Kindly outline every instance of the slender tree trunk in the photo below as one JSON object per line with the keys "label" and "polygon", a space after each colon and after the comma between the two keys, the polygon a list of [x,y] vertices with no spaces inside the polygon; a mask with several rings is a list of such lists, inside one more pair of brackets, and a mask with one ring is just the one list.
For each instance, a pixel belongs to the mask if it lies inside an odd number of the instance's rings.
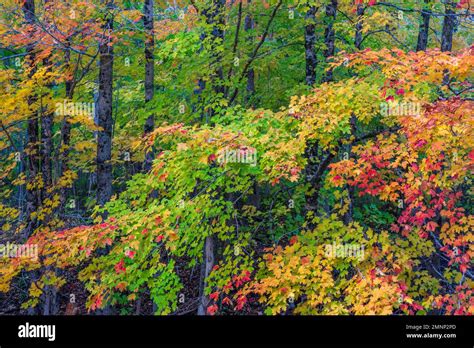
{"label": "slender tree trunk", "polygon": [[[219,49],[222,44],[223,46],[224,36],[223,26],[224,24],[224,18],[225,0],[213,0],[213,8],[207,12],[207,23],[213,25],[211,34],[212,38],[210,46],[213,58],[212,64],[215,68],[211,76],[211,81],[215,95],[223,94],[224,96],[225,89],[222,83],[223,78],[222,59],[222,54]],[[215,243],[214,236],[211,235],[206,237],[204,245],[203,256],[203,261],[200,280],[200,300],[197,315],[205,315],[209,301],[208,295],[207,297],[204,291],[207,284],[207,278],[211,271],[214,264],[215,254]],[[215,114],[214,110],[211,110],[211,116]]]}
{"label": "slender tree trunk", "polygon": [[107,8],[106,21],[104,27],[105,33],[101,39],[99,46],[100,61],[99,72],[98,120],[98,125],[102,128],[98,133],[97,160],[97,202],[101,207],[110,200],[112,193],[112,168],[111,161],[112,131],[112,125],[113,121],[112,116],[113,100],[112,95],[113,73],[113,46],[111,46],[113,26],[112,9],[115,1],[111,0],[107,3]]}
{"label": "slender tree trunk", "polygon": [[[348,202],[347,212],[343,215],[343,220],[346,225],[353,221],[353,211],[355,192],[354,187],[350,185],[346,184],[345,188],[346,188],[348,196]],[[355,139],[356,135],[356,130],[357,120],[356,116],[353,112],[350,119],[351,130],[351,134]],[[352,149],[352,144],[345,144],[341,146],[345,154],[343,156],[349,160]]]}
{"label": "slender tree trunk", "polygon": [[[336,20],[338,3],[337,0],[332,0],[326,7],[326,15],[328,22],[327,26],[325,30],[325,44],[326,48],[324,51],[324,56],[326,60],[334,55],[335,51],[335,40],[334,21]],[[330,68],[326,73],[324,80],[324,82],[328,82],[332,80],[333,76],[333,72]]]}
{"label": "slender tree trunk", "polygon": [[[153,29],[154,31],[153,8],[153,0],[144,0],[144,11],[143,18],[144,26],[146,31],[145,46],[145,103],[149,103],[153,99],[154,93],[154,58],[153,54],[154,46],[154,36]],[[147,134],[153,131],[155,124],[154,115],[150,114],[147,119],[144,126],[144,133]],[[152,166],[153,156],[153,151],[149,150],[145,155],[145,160],[143,169],[146,171],[150,170]]]}
{"label": "slender tree trunk", "polygon": [[213,0],[213,6],[212,11],[208,12],[209,14],[207,21],[208,23],[213,25],[212,30],[211,50],[213,58],[211,64],[215,67],[211,78],[213,85],[214,92],[218,95],[219,94],[224,95],[225,91],[223,83],[222,53],[218,47],[223,45],[224,37],[224,32],[223,28],[224,22],[224,18],[225,0]]}
{"label": "slender tree trunk", "polygon": [[316,75],[317,59],[315,49],[316,38],[315,29],[315,15],[318,9],[314,6],[311,6],[307,12],[305,17],[306,21],[305,32],[305,51],[306,73],[306,85],[313,86],[316,80]]}
{"label": "slender tree trunk", "polygon": [[[454,29],[456,21],[455,16],[455,12],[452,7],[453,5],[449,3],[445,5],[446,7],[443,23],[441,42],[441,51],[445,52],[452,50],[452,44]],[[443,85],[449,84],[450,77],[447,68],[444,72]]]}
{"label": "slender tree trunk", "polygon": [[[53,152],[52,134],[53,126],[53,113],[43,108],[41,111],[41,168],[43,184],[41,195],[42,202],[51,197],[48,189],[52,187],[53,181],[52,174],[52,160],[51,156]],[[50,73],[52,69],[52,65],[49,59],[44,59],[43,64]],[[43,223],[46,224],[51,220],[53,213],[46,215]],[[52,89],[55,84],[49,84],[47,88]]]}
{"label": "slender tree trunk", "polygon": [[455,17],[455,12],[453,9],[451,4],[446,4],[446,9],[444,18],[443,23],[441,43],[441,49],[443,52],[452,50],[452,46],[453,34],[456,20]]}
{"label": "slender tree trunk", "polygon": [[200,295],[200,300],[198,308],[198,315],[206,315],[207,307],[210,301],[207,295],[206,297],[204,290],[205,290],[207,284],[206,280],[211,272],[214,265],[214,261],[215,243],[213,236],[209,236],[205,238],[204,249],[204,258],[203,263],[201,267]]}
{"label": "slender tree trunk", "polygon": [[[255,90],[255,76],[254,69],[250,67],[247,73],[247,83],[246,87],[247,95],[247,100],[253,97]],[[244,30],[247,32],[254,29],[255,22],[251,14],[247,14],[244,20]],[[253,41],[253,37],[252,37],[248,40]],[[250,3],[250,0],[247,2]]]}
{"label": "slender tree trunk", "polygon": [[357,22],[355,28],[356,29],[354,41],[355,48],[358,50],[362,49],[361,48],[363,38],[362,33],[363,25],[362,18],[360,18],[364,15],[365,11],[365,8],[363,4],[359,4],[357,7]]}
{"label": "slender tree trunk", "polygon": [[[68,119],[68,115],[64,113],[61,127],[61,131],[60,135],[61,139],[60,158],[60,178],[69,170],[69,163],[68,163],[70,147],[70,141],[71,125]],[[71,100],[73,96],[73,83],[75,77],[71,76],[66,79],[65,84],[65,99]],[[66,204],[67,198],[67,187],[61,187],[60,192],[60,209],[64,209]],[[66,49],[65,56],[65,60],[67,68],[66,70],[69,72],[70,56],[70,51]]]}
{"label": "slender tree trunk", "polygon": [[[22,233],[22,237],[27,238],[37,226],[37,220],[31,217],[32,213],[37,210],[41,203],[41,198],[37,183],[39,170],[39,157],[40,153],[39,142],[39,128],[38,124],[37,111],[33,105],[36,101],[36,97],[32,95],[28,97],[28,112],[26,150],[27,162],[27,173],[26,198],[26,225]],[[28,25],[33,25],[35,21],[35,7],[34,0],[25,0],[22,5],[22,9],[24,16],[25,23]],[[27,53],[26,58],[30,65],[29,77],[33,76],[36,70],[34,65],[35,53],[35,43],[29,43],[26,48]]]}
{"label": "slender tree trunk", "polygon": [[[425,6],[422,10],[422,16],[421,23],[420,23],[416,50],[419,51],[425,51],[427,47],[428,41],[429,31],[429,27],[431,15],[431,11],[428,4],[428,6]],[[425,4],[426,4],[430,1],[429,0],[425,0]]]}
{"label": "slender tree trunk", "polygon": [[[41,110],[41,139],[42,149],[41,168],[43,180],[43,186],[42,199],[49,198],[48,188],[52,187],[53,182],[52,161],[53,144],[52,141],[53,119],[53,113],[45,110]],[[46,13],[45,21],[51,25],[51,20],[48,15],[50,10],[51,0],[44,0],[44,6]],[[43,58],[43,64],[46,68],[48,72],[52,72],[53,65],[51,61],[50,62],[51,57]],[[55,84],[53,82],[48,84],[48,89],[52,90]],[[47,221],[50,220],[48,216]]]}

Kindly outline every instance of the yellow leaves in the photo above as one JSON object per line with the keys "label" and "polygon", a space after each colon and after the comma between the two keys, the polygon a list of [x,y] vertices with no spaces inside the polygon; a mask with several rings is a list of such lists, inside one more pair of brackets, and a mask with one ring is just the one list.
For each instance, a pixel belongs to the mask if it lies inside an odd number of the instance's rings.
{"label": "yellow leaves", "polygon": [[352,117],[355,117],[363,123],[368,123],[376,116],[380,108],[380,103],[378,86],[375,84],[356,79],[348,79],[341,82],[325,84],[314,90],[313,94],[297,99],[293,99],[290,105],[290,109],[302,118],[300,130],[300,137],[306,140],[317,140],[320,145],[327,147],[337,141],[342,137],[349,137],[351,132],[350,122]]}
{"label": "yellow leaves", "polygon": [[88,140],[84,141],[81,141],[77,142],[74,146],[75,150],[81,152],[87,150],[93,150],[97,147],[96,146],[95,142]]}
{"label": "yellow leaves", "polygon": [[32,282],[30,287],[29,292],[30,297],[39,297],[42,293],[42,289],[38,286],[36,282]]}
{"label": "yellow leaves", "polygon": [[168,238],[171,242],[176,241],[179,237],[177,233],[173,230],[168,230],[167,229],[166,234]]}
{"label": "yellow leaves", "polygon": [[394,306],[397,302],[397,298],[398,288],[396,283],[390,283],[376,278],[371,282],[370,277],[367,273],[365,277],[356,279],[356,281],[352,281],[346,291],[347,296],[346,299],[348,303],[347,304],[352,307],[351,312],[356,315],[388,315],[393,313]]}

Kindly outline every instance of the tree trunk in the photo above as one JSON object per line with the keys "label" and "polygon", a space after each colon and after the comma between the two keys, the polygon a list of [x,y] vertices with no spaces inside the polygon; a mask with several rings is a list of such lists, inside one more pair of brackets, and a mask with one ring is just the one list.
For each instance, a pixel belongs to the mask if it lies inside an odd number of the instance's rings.
{"label": "tree trunk", "polygon": [[98,125],[102,128],[98,133],[97,160],[97,202],[101,207],[110,200],[112,193],[112,168],[111,161],[112,131],[112,94],[113,72],[113,46],[111,45],[113,26],[112,10],[113,6],[113,0],[110,0],[107,5],[107,9],[106,20],[104,26],[104,34],[100,41],[99,48],[100,59],[99,76],[98,113]]}
{"label": "tree trunk", "polygon": [[[70,140],[71,126],[70,122],[68,120],[68,115],[64,114],[62,123],[60,136],[61,138],[60,163],[61,163],[60,172],[61,177],[70,169],[68,164]],[[73,85],[74,77],[72,76],[65,80],[65,98],[71,100],[73,95]],[[60,209],[64,209],[66,204],[67,198],[67,191],[66,187],[61,187],[60,192]],[[67,71],[69,71],[70,55],[70,51],[66,49],[65,56],[65,60],[67,67]]]}
{"label": "tree trunk", "polygon": [[[27,175],[26,196],[26,208],[25,212],[26,218],[26,225],[22,233],[22,238],[28,238],[37,226],[36,219],[31,218],[31,214],[37,210],[41,203],[41,198],[37,183],[39,168],[39,157],[40,153],[39,142],[39,129],[37,115],[37,111],[33,106],[37,99],[32,95],[28,97],[28,112],[26,150],[27,162]],[[34,0],[25,0],[22,6],[22,10],[24,15],[24,19],[27,25],[33,25],[35,21],[35,7]],[[33,76],[36,70],[34,66],[35,52],[35,43],[29,43],[26,48],[27,56],[31,69],[29,76]]]}
{"label": "tree trunk", "polygon": [[[455,12],[450,4],[446,4],[446,9],[443,23],[441,43],[441,51],[445,52],[452,50],[452,45],[453,35],[455,24]],[[449,84],[450,77],[447,69],[445,69],[444,74],[443,81],[443,85]]]}
{"label": "tree trunk", "polygon": [[355,27],[356,29],[355,37],[354,42],[355,48],[360,51],[363,38],[362,34],[363,24],[361,18],[364,14],[365,12],[365,8],[363,4],[359,4],[357,7],[357,22]]}
{"label": "tree trunk", "polygon": [[213,236],[209,236],[205,238],[204,249],[204,257],[203,262],[201,266],[200,289],[200,300],[198,308],[198,315],[206,315],[207,307],[209,303],[209,298],[205,294],[205,289],[207,285],[207,278],[211,272],[214,265],[214,256],[215,242]]}
{"label": "tree trunk", "polygon": [[[427,47],[429,32],[429,27],[431,15],[431,11],[429,7],[425,6],[422,10],[422,18],[419,29],[416,51],[425,51]],[[425,0],[425,4],[429,2],[429,0]]]}
{"label": "tree trunk", "polygon": [[[224,96],[225,90],[223,82],[222,53],[218,47],[223,45],[224,37],[224,32],[223,28],[224,24],[224,16],[225,0],[213,0],[213,6],[212,11],[208,12],[207,23],[212,25],[212,31],[211,33],[212,37],[210,49],[213,57],[211,65],[216,67],[212,73],[211,78],[214,91],[216,95],[220,94]],[[214,114],[213,109],[211,114]]]}
{"label": "tree trunk", "polygon": [[[154,27],[153,12],[153,0],[144,0],[144,11],[143,18],[144,26],[146,31],[145,46],[145,103],[149,103],[153,99],[154,93],[154,58],[153,54],[154,46],[154,35],[153,31]],[[144,126],[144,133],[147,134],[153,131],[155,124],[154,115],[150,114],[147,119]],[[152,168],[153,155],[153,151],[149,150],[145,155],[145,160],[143,168],[147,172]]]}
{"label": "tree trunk", "polygon": [[[255,89],[255,78],[254,69],[250,67],[247,73],[247,84],[246,88],[247,94],[247,100],[248,100],[254,95]],[[253,29],[255,24],[253,18],[250,14],[247,14],[244,21],[244,30],[248,32],[249,31]],[[250,41],[253,41],[253,38],[250,38]],[[250,0],[247,2],[250,3]]]}
{"label": "tree trunk", "polygon": [[[41,168],[43,184],[43,187],[41,191],[41,198],[43,203],[45,199],[50,198],[50,193],[48,193],[48,189],[52,187],[52,160],[51,156],[53,152],[52,136],[53,124],[53,113],[43,108],[41,111]],[[49,73],[52,69],[52,65],[48,58],[43,60],[44,65],[47,69]],[[44,225],[48,223],[52,217],[52,213],[46,215],[43,221]],[[52,89],[55,84],[49,84],[47,88]]]}
{"label": "tree trunk", "polygon": [[[334,55],[335,51],[335,33],[333,25],[335,20],[336,20],[338,3],[337,0],[332,0],[326,7],[326,15],[328,22],[325,32],[325,44],[326,48],[323,53],[326,60]],[[333,73],[332,69],[328,69],[324,78],[324,82],[330,82],[333,78]]]}
{"label": "tree trunk", "polygon": [[[224,33],[223,29],[224,21],[224,16],[225,0],[213,0],[213,7],[212,11],[206,12],[207,19],[207,23],[213,25],[212,30],[211,50],[213,58],[213,64],[216,68],[211,76],[211,82],[213,86],[213,90],[216,95],[225,93],[224,86],[222,85],[223,73],[221,62],[222,62],[222,53],[219,53],[219,46],[223,44],[224,38]],[[201,267],[200,288],[200,301],[197,314],[200,315],[205,315],[207,310],[207,306],[209,302],[209,298],[205,294],[205,290],[207,282],[206,280],[210,273],[214,264],[215,254],[215,245],[214,236],[211,235],[206,237],[204,245],[203,256],[203,263]],[[211,110],[211,116],[214,115],[214,110]]]}
{"label": "tree trunk", "polygon": [[446,4],[446,9],[443,23],[441,43],[441,49],[443,52],[452,50],[452,46],[453,34],[456,20],[455,17],[455,12],[450,4]]}
{"label": "tree trunk", "polygon": [[306,21],[305,32],[305,51],[306,73],[306,85],[313,86],[316,80],[316,73],[317,59],[315,49],[316,38],[315,31],[315,15],[318,9],[314,6],[311,6],[307,12],[305,17]]}

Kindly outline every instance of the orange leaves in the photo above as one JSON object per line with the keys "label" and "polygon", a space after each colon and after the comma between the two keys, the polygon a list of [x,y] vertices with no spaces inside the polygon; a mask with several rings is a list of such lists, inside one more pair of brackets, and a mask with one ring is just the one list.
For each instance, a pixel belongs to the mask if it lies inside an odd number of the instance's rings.
{"label": "orange leaves", "polygon": [[212,293],[209,296],[210,299],[216,301],[217,301],[219,296],[219,292],[217,291]]}
{"label": "orange leaves", "polygon": [[121,282],[117,284],[115,288],[121,292],[125,291],[127,287],[127,283],[125,282]]}
{"label": "orange leaves", "polygon": [[244,306],[247,302],[247,298],[244,296],[239,296],[237,299],[237,305],[235,306],[235,310],[242,310]]}
{"label": "orange leaves", "polygon": [[291,237],[289,243],[290,241],[290,245],[294,245],[298,240],[298,238],[296,235]]}
{"label": "orange leaves", "polygon": [[301,264],[304,265],[309,264],[310,262],[310,258],[306,256],[305,256],[301,258]]}
{"label": "orange leaves", "polygon": [[101,308],[103,304],[103,295],[99,294],[96,295],[91,298],[91,303],[89,307],[89,311],[93,311]]}

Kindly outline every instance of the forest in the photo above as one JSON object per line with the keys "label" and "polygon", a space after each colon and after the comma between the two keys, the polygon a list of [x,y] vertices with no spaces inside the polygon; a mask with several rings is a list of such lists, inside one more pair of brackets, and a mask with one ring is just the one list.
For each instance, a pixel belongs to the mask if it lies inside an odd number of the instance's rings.
{"label": "forest", "polygon": [[474,159],[474,4],[467,0],[1,0],[0,13],[0,315],[377,315],[474,315],[474,201],[473,179]]}

